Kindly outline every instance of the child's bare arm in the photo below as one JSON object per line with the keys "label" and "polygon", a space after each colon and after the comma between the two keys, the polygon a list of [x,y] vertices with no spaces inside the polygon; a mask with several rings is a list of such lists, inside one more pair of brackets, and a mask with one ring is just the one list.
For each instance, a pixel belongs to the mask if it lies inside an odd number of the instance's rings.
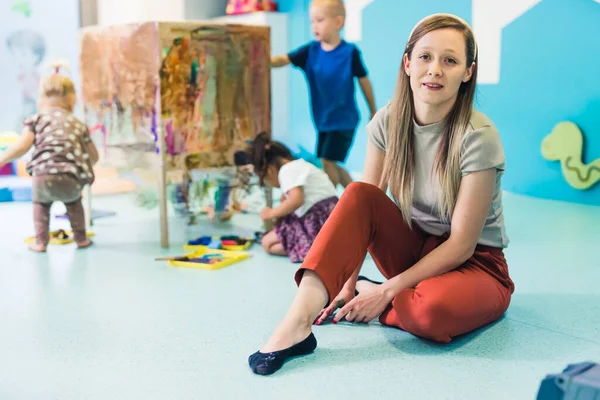
{"label": "child's bare arm", "polygon": [[8,148],[5,152],[0,154],[0,167],[19,158],[26,154],[30,150],[34,143],[35,135],[33,131],[27,127],[23,129],[23,131],[18,141]]}
{"label": "child's bare arm", "polygon": [[99,155],[96,147],[94,143],[90,140],[88,144],[88,151],[90,158],[90,162],[92,166],[96,164],[97,163],[99,159]]}
{"label": "child's bare arm", "polygon": [[364,96],[369,106],[371,114],[371,120],[377,111],[375,104],[375,102],[372,85],[368,76],[364,76],[366,77],[359,78],[359,83]]}
{"label": "child's bare arm", "polygon": [[[287,194],[286,198],[280,204],[280,205],[270,210],[266,209],[261,212],[261,218],[266,219],[280,218],[290,214],[296,210],[304,204],[304,196],[302,187],[297,187],[290,190]],[[266,210],[266,214],[268,215],[264,215]]]}
{"label": "child's bare arm", "polygon": [[287,54],[283,55],[281,55],[272,57],[271,60],[271,66],[272,68],[276,68],[286,66],[290,64],[291,62]]}
{"label": "child's bare arm", "polygon": [[99,155],[96,147],[94,143],[91,138],[91,133],[87,127],[86,127],[83,138],[84,145],[83,147],[85,151],[86,149],[89,156],[89,161],[92,166],[93,166],[97,163],[99,159]]}

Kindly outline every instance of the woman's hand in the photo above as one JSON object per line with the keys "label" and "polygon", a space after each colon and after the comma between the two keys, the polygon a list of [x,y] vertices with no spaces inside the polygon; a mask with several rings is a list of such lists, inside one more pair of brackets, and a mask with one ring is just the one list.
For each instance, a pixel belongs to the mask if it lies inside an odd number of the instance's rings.
{"label": "woman's hand", "polygon": [[361,293],[344,306],[334,317],[333,323],[337,323],[344,318],[348,321],[360,323],[367,323],[382,314],[383,312],[393,299],[393,297],[385,284],[382,284],[371,290]]}
{"label": "woman's hand", "polygon": [[318,315],[314,323],[317,325],[321,324],[335,312],[338,308],[342,307],[350,302],[354,298],[355,294],[355,288],[348,288],[345,286],[334,300],[330,304],[327,308],[323,309]]}

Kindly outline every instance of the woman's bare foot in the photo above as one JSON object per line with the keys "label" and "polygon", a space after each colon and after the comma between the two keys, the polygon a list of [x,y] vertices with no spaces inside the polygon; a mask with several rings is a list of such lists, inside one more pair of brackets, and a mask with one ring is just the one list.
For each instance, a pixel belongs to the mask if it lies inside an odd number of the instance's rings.
{"label": "woman's bare foot", "polygon": [[78,243],[77,244],[77,248],[80,249],[84,249],[92,245],[93,243],[90,239],[86,239],[84,242]]}
{"label": "woman's bare foot", "polygon": [[360,293],[368,292],[369,291],[374,289],[379,285],[375,283],[368,280],[358,280],[356,284],[356,291]]}
{"label": "woman's bare foot", "polygon": [[325,286],[318,276],[312,271],[305,271],[297,294],[289,310],[265,345],[261,348],[260,352],[265,353],[282,350],[301,342],[310,335],[313,322],[316,317],[326,303],[328,295]]}
{"label": "woman's bare foot", "polygon": [[34,243],[29,244],[29,249],[35,252],[42,253],[46,252],[47,246],[36,242]]}
{"label": "woman's bare foot", "polygon": [[286,317],[281,322],[270,338],[260,350],[261,353],[268,353],[283,350],[301,342],[310,335],[312,323],[310,321],[292,317]]}
{"label": "woman's bare foot", "polygon": [[299,321],[286,317],[281,323],[265,346],[259,351],[249,356],[248,361],[250,367],[255,374],[264,375],[271,375],[281,368],[288,359],[309,354],[313,352],[317,346],[317,340],[310,330],[310,326],[303,321]]}
{"label": "woman's bare foot", "polygon": [[328,299],[328,292],[322,281],[313,271],[307,270],[304,274],[297,293],[288,312],[270,338],[260,350],[251,355],[248,360],[249,365],[254,373],[262,375],[269,375],[281,368],[287,359],[312,353],[317,346],[317,341],[311,331],[313,321],[326,304]]}

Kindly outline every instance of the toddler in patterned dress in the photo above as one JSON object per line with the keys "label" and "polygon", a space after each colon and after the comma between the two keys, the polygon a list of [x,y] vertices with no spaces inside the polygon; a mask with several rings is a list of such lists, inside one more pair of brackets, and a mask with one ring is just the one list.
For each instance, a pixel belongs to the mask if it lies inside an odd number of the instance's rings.
{"label": "toddler in patterned dress", "polygon": [[65,75],[60,74],[60,66],[57,65],[53,74],[41,80],[38,104],[38,113],[25,119],[23,131],[19,141],[0,156],[0,167],[5,164],[24,155],[33,146],[34,150],[30,161],[27,166],[27,171],[32,177],[33,208],[36,237],[35,243],[30,244],[30,249],[37,252],[45,252],[49,241],[49,225],[50,209],[53,202],[59,201],[64,203],[78,248],[85,248],[93,244],[86,236],[85,218],[81,198],[82,189],[85,185],[94,183],[93,165],[98,161],[98,152],[90,137],[88,128],[72,114],[76,100],[75,88],[71,79]]}
{"label": "toddler in patterned dress", "polygon": [[288,148],[279,142],[271,141],[266,133],[261,133],[253,142],[250,156],[254,171],[258,175],[261,185],[267,184],[280,188],[283,193],[280,205],[274,208],[265,208],[259,213],[262,220],[277,220],[274,229],[263,236],[262,244],[266,251],[275,255],[287,256],[295,263],[303,261],[314,240],[336,205],[338,200],[335,188],[326,173],[302,159],[295,159]]}

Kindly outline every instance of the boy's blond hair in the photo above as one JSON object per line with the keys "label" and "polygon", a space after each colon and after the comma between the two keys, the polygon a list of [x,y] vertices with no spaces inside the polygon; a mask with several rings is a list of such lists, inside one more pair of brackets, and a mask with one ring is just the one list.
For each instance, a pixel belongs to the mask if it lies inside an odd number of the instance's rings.
{"label": "boy's blond hair", "polygon": [[48,64],[48,67],[54,70],[54,72],[40,81],[39,94],[39,103],[46,105],[54,105],[66,108],[71,108],[74,101],[75,93],[75,86],[72,80],[66,75],[60,73],[61,68],[66,69],[66,64],[63,62],[53,62]]}
{"label": "boy's blond hair", "polygon": [[331,16],[336,17],[341,16],[345,21],[346,13],[345,6],[342,0],[313,0],[312,5],[316,5],[321,6],[326,8],[328,12]]}

